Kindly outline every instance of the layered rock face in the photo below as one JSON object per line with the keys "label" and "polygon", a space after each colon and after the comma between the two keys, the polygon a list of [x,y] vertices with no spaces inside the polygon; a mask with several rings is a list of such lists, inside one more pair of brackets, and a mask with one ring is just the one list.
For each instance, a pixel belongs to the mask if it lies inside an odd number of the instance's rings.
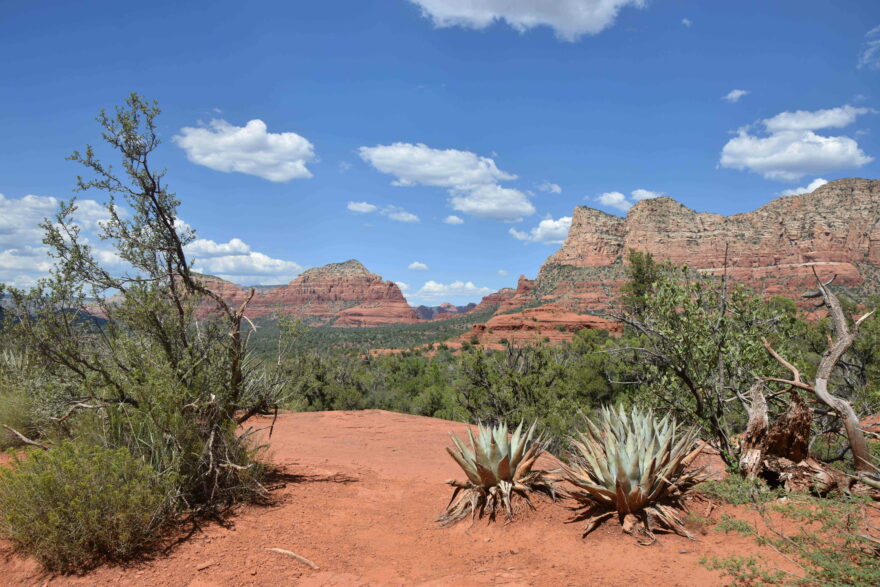
{"label": "layered rock face", "polygon": [[506,300],[508,305],[555,301],[568,308],[583,311],[601,311],[607,307],[625,280],[624,258],[630,249],[652,253],[656,260],[667,260],[711,274],[721,274],[725,267],[734,281],[747,284],[766,295],[785,295],[796,299],[814,284],[813,269],[825,279],[837,274],[835,283],[857,298],[880,292],[880,180],[843,179],[831,182],[811,193],[779,198],[754,211],[727,217],[715,214],[695,212],[668,197],[639,201],[623,219],[586,207],[575,208],[569,234],[562,247],[544,263],[530,293]]}
{"label": "layered rock face", "polygon": [[[288,284],[254,294],[246,312],[247,317],[257,318],[277,313],[292,315],[315,325],[331,324],[340,327],[356,327],[418,322],[418,317],[406,301],[396,284],[368,271],[361,263],[355,260],[308,269]],[[204,277],[205,284],[235,306],[241,304],[249,294],[249,290],[214,277]],[[206,304],[202,313],[209,313],[213,310]]]}

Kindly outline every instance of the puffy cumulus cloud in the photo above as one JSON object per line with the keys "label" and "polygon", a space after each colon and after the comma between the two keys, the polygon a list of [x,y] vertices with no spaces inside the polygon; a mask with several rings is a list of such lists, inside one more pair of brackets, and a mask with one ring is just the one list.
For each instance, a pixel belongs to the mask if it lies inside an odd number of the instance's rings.
{"label": "puffy cumulus cloud", "polygon": [[360,213],[369,213],[373,212],[377,210],[377,206],[374,205],[367,202],[358,202],[350,201],[347,205],[347,210]]}
{"label": "puffy cumulus cloud", "polygon": [[[42,244],[43,232],[39,225],[47,218],[52,219],[59,208],[60,200],[50,196],[26,195],[21,198],[8,198],[0,193],[0,282],[19,287],[32,286],[36,280],[47,275],[52,266],[52,261],[48,255],[48,249]],[[77,210],[72,214],[73,223],[81,228],[85,241],[93,242],[93,251],[100,259],[102,255],[115,267],[121,260],[103,247],[93,234],[110,215],[106,207],[94,200],[82,199],[76,201]],[[119,214],[125,217],[125,210],[117,208]]]}
{"label": "puffy cumulus cloud", "polygon": [[863,44],[859,53],[858,60],[858,68],[867,68],[876,70],[880,70],[880,25],[866,33]]}
{"label": "puffy cumulus cloud", "polygon": [[429,269],[428,265],[424,263],[418,261],[414,261],[408,265],[408,269],[413,270],[425,270]]}
{"label": "puffy cumulus cloud", "polygon": [[416,300],[420,302],[441,302],[456,299],[466,298],[472,302],[494,291],[487,287],[479,287],[470,281],[465,282],[459,280],[446,284],[439,282],[429,280],[417,291],[407,295],[408,299]]}
{"label": "puffy cumulus cloud", "polygon": [[810,193],[829,182],[823,178],[817,178],[806,186],[784,190],[778,194],[783,196],[803,194],[806,193]]}
{"label": "puffy cumulus cloud", "polygon": [[683,18],[681,21],[682,25],[689,28],[693,25],[693,21],[688,18]]}
{"label": "puffy cumulus cloud", "polygon": [[466,192],[453,195],[450,200],[453,209],[479,218],[503,221],[517,221],[536,212],[528,197],[518,190],[495,185],[486,185],[478,187]]}
{"label": "puffy cumulus cloud", "polygon": [[193,257],[198,258],[212,257],[234,255],[245,255],[250,253],[250,247],[241,240],[236,237],[225,243],[218,243],[212,240],[206,239],[197,239],[191,243],[185,246],[185,253]]}
{"label": "puffy cumulus cloud", "polygon": [[498,21],[503,21],[520,33],[539,26],[547,26],[552,28],[559,39],[571,42],[577,41],[582,35],[595,35],[613,25],[620,10],[626,6],[645,7],[645,0],[409,0],[421,8],[423,16],[430,19],[437,28],[458,26],[475,29],[483,29]]}
{"label": "puffy cumulus cloud", "polygon": [[405,292],[409,290],[410,286],[406,283],[401,281],[397,281],[393,283],[395,283],[401,291],[401,292]]}
{"label": "puffy cumulus cloud", "polygon": [[741,98],[750,93],[749,91],[740,89],[734,89],[721,98],[724,100],[731,103],[737,103]]}
{"label": "puffy cumulus cloud", "polygon": [[304,269],[295,262],[272,258],[262,253],[250,251],[248,246],[247,252],[211,256],[195,257],[194,270],[200,273],[213,275],[232,282],[244,285],[269,285],[289,282]]}
{"label": "puffy cumulus cloud", "polygon": [[596,199],[603,206],[615,208],[622,211],[626,211],[631,207],[632,203],[628,201],[625,195],[620,192],[614,191],[600,194]]}
{"label": "puffy cumulus cloud", "polygon": [[567,236],[573,218],[565,216],[556,220],[549,218],[540,221],[539,224],[528,232],[521,231],[511,228],[508,232],[515,238],[527,242],[534,242],[548,244],[562,244]]}
{"label": "puffy cumulus cloud", "polygon": [[639,188],[632,191],[629,198],[624,194],[618,191],[606,192],[601,194],[594,199],[603,206],[613,208],[625,212],[629,210],[635,202],[642,200],[664,196],[664,193]]}
{"label": "puffy cumulus cloud", "polygon": [[390,205],[382,209],[380,213],[395,221],[409,223],[420,222],[420,218],[416,215],[407,211],[402,208],[397,206]]}
{"label": "puffy cumulus cloud", "polygon": [[543,192],[547,193],[558,194],[562,193],[562,188],[557,184],[547,181],[545,181],[537,186],[537,189]]}
{"label": "puffy cumulus cloud", "polygon": [[814,111],[784,112],[760,122],[764,132],[752,134],[750,127],[739,128],[735,137],[729,140],[722,149],[720,163],[721,167],[753,171],[769,179],[785,181],[796,181],[805,175],[825,172],[838,169],[860,167],[874,160],[865,154],[854,139],[844,136],[826,136],[817,134],[813,131],[830,128],[841,128],[852,124],[858,116],[873,112],[870,108],[859,108],[846,105],[841,107]]}
{"label": "puffy cumulus cloud", "polygon": [[458,216],[454,215],[449,215],[442,221],[445,223],[454,225],[463,224],[464,220]]}
{"label": "puffy cumulus cloud", "polygon": [[222,119],[214,119],[205,127],[183,127],[178,135],[173,137],[174,142],[183,149],[191,162],[224,172],[238,172],[256,176],[275,182],[285,182],[295,179],[313,177],[306,164],[315,160],[313,145],[305,138],[293,132],[269,133],[264,121],[257,119],[251,120],[243,127],[237,127]]}
{"label": "puffy cumulus cloud", "polygon": [[470,152],[453,149],[435,149],[422,144],[400,143],[360,148],[359,153],[362,159],[381,172],[396,177],[392,184],[396,186],[410,186],[421,185],[444,188],[451,196],[449,202],[453,209],[477,217],[505,221],[514,221],[535,212],[525,193],[515,189],[502,187],[498,182],[516,179],[517,176],[500,170],[493,159]]}

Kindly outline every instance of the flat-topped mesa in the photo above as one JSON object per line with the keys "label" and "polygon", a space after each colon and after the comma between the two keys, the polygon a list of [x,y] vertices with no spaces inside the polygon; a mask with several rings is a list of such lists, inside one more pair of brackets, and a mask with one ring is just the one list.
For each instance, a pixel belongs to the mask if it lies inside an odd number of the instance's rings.
{"label": "flat-topped mesa", "polygon": [[798,299],[801,290],[812,286],[814,268],[823,277],[837,276],[837,283],[859,298],[880,292],[880,180],[842,179],[827,184],[810,193],[778,198],[753,211],[729,216],[694,211],[670,198],[663,197],[636,202],[624,219],[585,206],[575,208],[569,233],[561,249],[547,259],[540,271],[533,290],[545,301],[556,300],[568,307],[583,310],[602,310],[612,299],[611,295],[625,280],[624,260],[630,249],[652,253],[656,260],[667,260],[712,274],[720,274],[726,265],[731,277],[769,295],[784,295]]}
{"label": "flat-topped mesa", "polygon": [[[416,322],[419,318],[406,301],[396,284],[368,271],[361,263],[355,260],[350,260],[343,263],[335,263],[307,270],[286,285],[255,294],[247,308],[246,315],[251,318],[257,318],[277,313],[286,314],[301,318],[314,325],[329,324],[342,327],[363,326],[374,326]],[[207,286],[233,303],[240,304],[247,296],[247,290],[218,278],[210,278]]]}

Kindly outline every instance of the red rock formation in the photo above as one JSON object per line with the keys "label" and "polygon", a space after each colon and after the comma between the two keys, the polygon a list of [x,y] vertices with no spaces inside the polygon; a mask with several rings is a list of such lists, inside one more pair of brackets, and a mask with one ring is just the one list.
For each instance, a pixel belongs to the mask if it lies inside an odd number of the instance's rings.
{"label": "red rock formation", "polygon": [[[332,324],[339,327],[372,326],[417,322],[419,318],[406,301],[396,284],[368,271],[362,264],[354,259],[307,270],[288,284],[255,294],[245,314],[250,318],[263,317],[277,312],[302,318],[312,324]],[[211,288],[236,306],[247,298],[248,290],[214,277],[205,276],[203,280]],[[202,315],[210,314],[213,310],[208,303],[199,310]]]}
{"label": "red rock formation", "polygon": [[558,343],[572,340],[576,332],[583,329],[603,329],[615,333],[621,332],[620,324],[597,316],[574,313],[554,304],[546,304],[510,314],[497,314],[484,324],[476,324],[468,334],[461,336],[458,342],[471,342],[476,338],[481,345],[490,348],[501,348],[505,340],[517,344],[540,342]]}
{"label": "red rock formation", "polygon": [[729,275],[737,282],[745,283],[767,295],[784,295],[795,298],[813,285],[813,267],[823,277],[837,276],[836,282],[858,297],[878,292],[880,269],[880,180],[844,179],[831,182],[811,193],[779,198],[754,211],[727,217],[709,213],[698,213],[667,197],[639,201],[623,219],[588,207],[576,207],[568,236],[561,249],[547,259],[530,291],[504,300],[508,307],[551,300],[577,311],[601,311],[607,308],[625,279],[624,260],[629,249],[652,253],[657,260],[668,260],[711,274],[720,274],[724,269],[726,250]]}

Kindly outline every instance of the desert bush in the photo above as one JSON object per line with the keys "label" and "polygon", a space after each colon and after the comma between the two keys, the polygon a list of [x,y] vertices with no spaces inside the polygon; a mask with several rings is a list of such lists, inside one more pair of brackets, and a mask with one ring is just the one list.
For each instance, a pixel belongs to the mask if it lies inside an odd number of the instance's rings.
{"label": "desert bush", "polygon": [[[246,304],[234,307],[204,285],[201,275],[194,273],[184,250],[195,238],[194,231],[177,220],[178,201],[164,182],[165,171],[157,171],[150,158],[160,142],[157,132],[158,107],[133,93],[113,115],[101,112],[98,117],[104,139],[121,157],[118,167],[100,162],[91,146],[69,158],[87,168],[92,178],[77,177],[78,191],[97,190],[106,194],[105,219],[98,225],[98,236],[112,245],[120,263],[109,269],[81,235],[76,219],[77,201],[62,202],[55,218],[43,221],[44,241],[54,262],[49,275],[27,291],[9,287],[1,336],[4,348],[21,349],[34,367],[15,382],[34,399],[39,431],[45,444],[56,445],[68,438],[117,458],[118,472],[102,479],[112,506],[124,514],[131,505],[118,496],[132,490],[132,477],[144,482],[135,495],[152,507],[158,499],[175,511],[214,512],[242,499],[266,496],[248,422],[254,415],[272,412],[281,402],[280,373],[268,369],[250,353],[241,326]],[[121,546],[110,551],[120,558],[133,552],[155,528],[142,522],[146,535],[120,527]],[[27,517],[11,517],[4,526],[9,536],[30,536]],[[121,454],[146,467],[139,478]],[[68,470],[43,475],[48,488]],[[145,482],[150,470],[170,486]],[[97,526],[84,525],[76,532],[101,534]],[[208,318],[196,319],[196,308],[208,309]],[[45,540],[56,541],[65,535],[56,533]],[[43,491],[41,484],[33,482],[32,491]],[[56,564],[50,555],[40,555],[50,564]],[[69,455],[70,448],[49,454]]]}
{"label": "desert bush", "polygon": [[563,467],[565,480],[575,486],[572,496],[584,505],[581,517],[587,519],[585,536],[606,518],[618,514],[625,532],[642,535],[652,542],[654,525],[664,527],[684,536],[691,537],[678,513],[683,507],[680,499],[684,492],[705,478],[701,471],[689,469],[689,465],[700,449],[694,449],[696,429],[682,428],[669,416],[657,420],[652,411],[634,407],[628,413],[621,407],[617,409],[605,407],[600,412],[597,423],[585,418],[586,430],[573,440],[571,458]]}
{"label": "desert bush", "polygon": [[105,560],[125,559],[155,542],[157,530],[169,521],[172,511],[170,493],[175,485],[174,478],[161,479],[150,466],[135,458],[125,449],[108,449],[79,442],[63,442],[49,451],[33,451],[24,459],[16,460],[14,467],[0,470],[0,532],[9,537],[18,549],[38,559],[50,570],[68,572],[86,569]]}

